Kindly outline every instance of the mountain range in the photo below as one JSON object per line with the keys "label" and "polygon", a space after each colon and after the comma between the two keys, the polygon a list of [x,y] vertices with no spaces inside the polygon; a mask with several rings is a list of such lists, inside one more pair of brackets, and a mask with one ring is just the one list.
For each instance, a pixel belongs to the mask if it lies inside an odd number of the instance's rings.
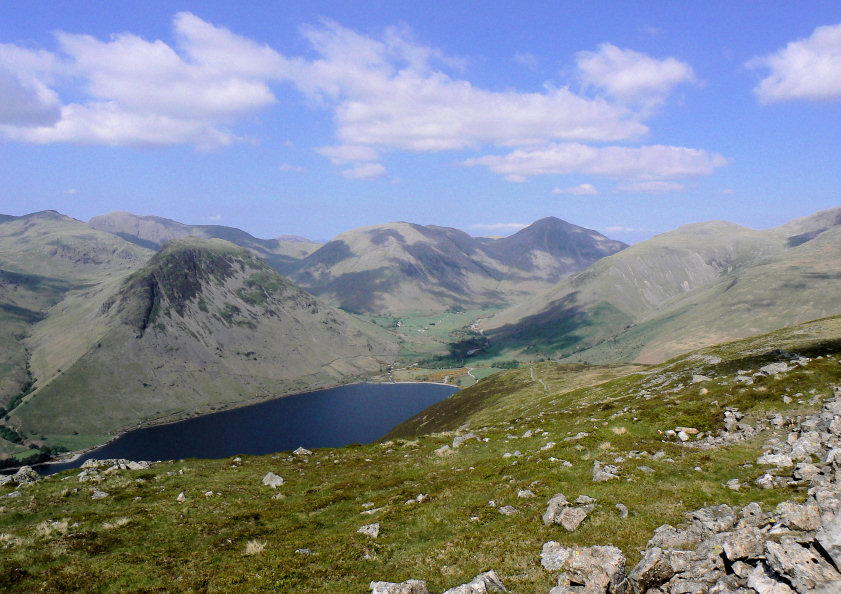
{"label": "mountain range", "polygon": [[509,237],[494,239],[473,237],[458,229],[401,222],[366,227],[345,232],[323,245],[298,237],[285,236],[268,240],[258,239],[240,230],[228,227],[186,225],[163,218],[116,212],[92,218],[88,225],[145,247],[157,249],[170,239],[189,236],[224,239],[249,250],[308,291],[343,309],[360,313],[397,314],[445,310],[449,307],[482,307],[503,305],[548,288],[566,275],[585,268],[600,258],[628,247],[595,232],[552,217],[543,218]]}
{"label": "mountain range", "polygon": [[[187,225],[161,218],[112,212],[85,223],[52,211],[0,218],[0,456],[13,455],[37,445],[97,443],[124,428],[164,421],[281,395],[335,385],[381,373],[395,362],[410,363],[422,357],[411,341],[433,326],[434,319],[416,332],[400,329],[399,316],[432,315],[468,308],[482,318],[453,333],[449,352],[472,361],[555,359],[571,362],[657,362],[693,349],[841,312],[841,208],[814,214],[773,229],[758,231],[723,222],[694,223],[629,247],[597,233],[548,216],[506,238],[480,238],[446,227],[397,222],[348,231],[323,244],[289,236],[265,240],[231,227]],[[448,345],[433,343],[433,350],[446,355]],[[464,336],[471,348],[457,348]]]}
{"label": "mountain range", "polygon": [[635,245],[599,261],[586,270],[567,277],[554,287],[484,321],[482,327],[486,337],[506,350],[593,362],[624,361],[654,363],[690,350],[841,312],[841,207],[795,220],[776,228],[758,231],[723,222],[691,224]]}

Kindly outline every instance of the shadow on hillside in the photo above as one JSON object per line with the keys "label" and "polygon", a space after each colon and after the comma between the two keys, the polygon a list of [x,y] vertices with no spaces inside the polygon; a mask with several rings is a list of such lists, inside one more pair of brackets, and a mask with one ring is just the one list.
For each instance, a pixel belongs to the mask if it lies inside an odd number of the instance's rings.
{"label": "shadow on hillside", "polygon": [[540,313],[525,318],[516,324],[510,324],[487,332],[486,336],[495,348],[518,348],[527,353],[546,354],[570,354],[593,346],[617,334],[633,323],[631,318],[607,302],[601,302],[591,306],[584,306],[578,303],[578,293],[574,292],[548,304]]}

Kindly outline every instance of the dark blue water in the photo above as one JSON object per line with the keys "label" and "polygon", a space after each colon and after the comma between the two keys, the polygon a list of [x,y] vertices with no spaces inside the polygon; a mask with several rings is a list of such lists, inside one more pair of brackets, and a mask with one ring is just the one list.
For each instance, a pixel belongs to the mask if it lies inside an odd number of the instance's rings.
{"label": "dark blue water", "polygon": [[79,467],[86,459],[168,460],[186,458],[220,458],[241,454],[260,455],[298,448],[340,447],[353,443],[369,443],[381,437],[395,426],[454,393],[456,388],[441,384],[357,384],[281,398],[244,407],[198,417],[175,423],[131,431],[69,463],[43,465],[36,468],[43,474],[51,474],[65,469]]}

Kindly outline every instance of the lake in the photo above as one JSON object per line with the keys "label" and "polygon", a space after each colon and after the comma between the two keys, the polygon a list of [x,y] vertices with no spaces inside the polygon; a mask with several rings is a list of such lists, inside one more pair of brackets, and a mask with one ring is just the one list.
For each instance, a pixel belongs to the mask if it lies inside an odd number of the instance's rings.
{"label": "lake", "polygon": [[370,443],[388,433],[392,428],[457,391],[456,387],[426,383],[376,384],[360,383],[280,398],[226,411],[201,416],[174,423],[129,431],[111,442],[68,463],[38,465],[37,470],[44,475],[80,466],[86,459],[172,460],[186,458],[223,458],[241,454],[260,455],[298,448],[342,447],[354,443]]}

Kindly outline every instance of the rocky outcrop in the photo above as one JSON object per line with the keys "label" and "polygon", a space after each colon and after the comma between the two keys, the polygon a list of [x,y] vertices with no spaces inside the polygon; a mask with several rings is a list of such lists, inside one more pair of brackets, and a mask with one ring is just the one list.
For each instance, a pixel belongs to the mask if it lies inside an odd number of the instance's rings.
{"label": "rocky outcrop", "polygon": [[[617,548],[608,546],[566,547],[554,541],[544,543],[540,562],[547,571],[560,571],[558,584],[549,594],[621,594],[632,591],[636,594],[758,592],[762,594],[774,594],[818,592],[841,592],[841,486],[835,486],[830,494],[824,486],[803,504],[785,502],[772,512],[763,512],[757,503],[751,503],[738,511],[726,505],[710,506],[687,514],[687,523],[679,528],[665,525],[657,529],[638,563],[625,576],[625,558]],[[822,508],[818,503],[818,496],[826,503]]]}
{"label": "rocky outcrop", "polygon": [[613,546],[565,547],[551,540],[543,546],[541,562],[545,568],[551,571],[561,570],[558,580],[558,585],[550,590],[550,594],[597,593],[622,594],[628,591],[628,582],[625,572],[625,557],[619,549]]}
{"label": "rocky outcrop", "polygon": [[558,493],[551,497],[547,505],[547,508],[542,517],[544,525],[548,526],[554,523],[562,525],[566,530],[571,532],[576,530],[581,523],[595,507],[592,499],[583,495],[575,502],[582,504],[576,507],[571,507],[563,494]]}
{"label": "rocky outcrop", "polygon": [[41,477],[36,471],[29,466],[22,466],[12,475],[0,475],[0,486],[11,484],[15,484],[19,485],[24,484],[30,484],[39,481]]}

